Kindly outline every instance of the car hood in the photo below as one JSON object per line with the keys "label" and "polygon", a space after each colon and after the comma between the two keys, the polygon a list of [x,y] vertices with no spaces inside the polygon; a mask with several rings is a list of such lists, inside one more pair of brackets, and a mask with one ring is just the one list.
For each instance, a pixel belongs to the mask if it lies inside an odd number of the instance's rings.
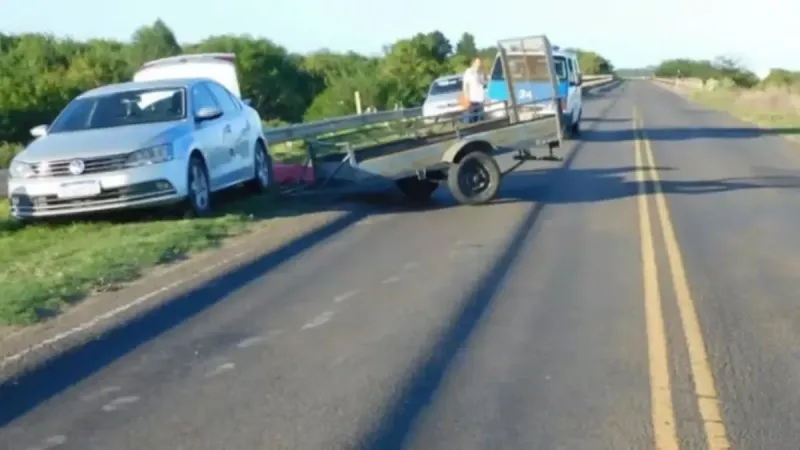
{"label": "car hood", "polygon": [[38,162],[44,160],[54,160],[70,158],[86,158],[113,155],[132,151],[154,145],[170,142],[189,126],[186,122],[167,122],[169,123],[146,124],[109,128],[56,133],[50,134],[39,138],[30,143],[23,152],[18,155],[16,159],[26,162]]}
{"label": "car hood", "polygon": [[458,105],[458,99],[461,91],[456,91],[451,93],[441,94],[427,98],[425,102],[426,106],[444,107],[445,106],[454,106]]}

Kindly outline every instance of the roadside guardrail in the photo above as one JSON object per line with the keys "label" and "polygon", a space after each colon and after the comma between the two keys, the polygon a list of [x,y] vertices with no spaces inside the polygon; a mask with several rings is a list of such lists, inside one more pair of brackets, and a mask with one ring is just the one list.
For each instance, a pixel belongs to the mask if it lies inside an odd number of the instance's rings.
{"label": "roadside guardrail", "polygon": [[652,77],[651,80],[660,83],[677,87],[685,87],[697,89],[703,89],[704,85],[703,80],[694,78],[672,78]]}
{"label": "roadside guardrail", "polygon": [[[359,128],[371,125],[403,119],[418,118],[422,113],[422,107],[410,108],[338,117],[314,122],[289,125],[281,127],[265,128],[264,133],[269,145],[286,142],[297,141],[343,130]],[[584,76],[584,89],[605,83],[612,80],[612,76],[604,75],[600,76]]]}
{"label": "roadside guardrail", "polygon": [[[307,123],[296,124],[271,128],[265,128],[264,132],[269,144],[297,141],[343,130],[352,129],[403,119],[409,119],[419,117],[422,113],[422,107],[409,108],[360,114],[338,117]],[[607,83],[613,80],[612,76],[604,75],[600,76],[584,76],[583,90]],[[0,198],[5,198],[7,194],[7,188],[8,170],[0,169]]]}

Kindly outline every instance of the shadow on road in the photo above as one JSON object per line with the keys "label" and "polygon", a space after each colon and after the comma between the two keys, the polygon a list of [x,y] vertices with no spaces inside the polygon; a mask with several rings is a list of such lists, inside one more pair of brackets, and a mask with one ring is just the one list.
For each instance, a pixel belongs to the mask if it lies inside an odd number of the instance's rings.
{"label": "shadow on road", "polygon": [[[641,129],[642,134],[652,141],[676,141],[698,139],[748,139],[774,135],[800,135],[800,127],[778,128],[736,127],[727,128],[723,127],[688,127],[686,128],[645,128]],[[616,142],[631,141],[636,138],[632,129],[616,129],[614,130],[588,130],[582,133],[581,139],[590,142]],[[621,119],[613,119],[610,121],[624,121]]]}
{"label": "shadow on road", "polygon": [[[534,180],[531,173],[521,173],[519,181],[528,185],[514,187],[513,174],[505,179],[500,201],[508,201],[510,194],[522,193],[518,201],[533,202],[532,206],[512,235],[509,245],[496,261],[492,269],[475,283],[470,293],[466,296],[460,309],[418,365],[412,369],[411,374],[373,428],[363,436],[356,448],[368,450],[391,450],[404,448],[413,426],[426,407],[435,397],[446,373],[459,351],[467,342],[499,290],[505,277],[514,264],[525,244],[535,233],[537,221],[546,203],[535,199],[535,190],[529,190],[532,182],[545,187],[543,192],[556,192],[551,186],[563,185],[564,181],[559,178],[571,171],[570,167],[586,142],[577,142],[560,167],[538,171],[540,178]],[[605,117],[621,97],[617,96],[604,109],[598,117]]]}
{"label": "shadow on road", "polygon": [[[365,217],[388,212],[417,211],[421,209],[410,205],[395,193],[388,192],[351,196],[341,201],[331,202],[328,198],[317,199],[321,204],[315,210],[345,210],[344,215],[325,225],[281,246],[257,259],[192,288],[189,292],[170,299],[154,309],[120,325],[96,339],[77,346],[46,361],[39,366],[14,378],[5,380],[0,386],[0,429],[61,392],[71,387],[146,343],[187,321],[211,307],[223,302],[239,289],[308,251],[332,239]],[[431,209],[443,208],[448,205],[430,205]],[[229,207],[237,208],[235,203]]]}
{"label": "shadow on road", "polygon": [[[101,337],[58,355],[41,366],[16,379],[0,385],[0,427],[4,426],[146,343],[153,340],[213,306],[225,301],[232,293],[283,264],[335,237],[360,220],[375,212],[374,204],[398,210],[420,211],[420,207],[409,205],[393,193],[354,196],[360,203],[347,211],[344,216],[247,264],[200,285],[155,309],[108,332]],[[367,438],[367,448],[386,449],[399,448],[415,419],[434,395],[443,376],[458,350],[468,338],[498,290],[502,280],[515,261],[526,240],[530,239],[542,209],[557,192],[551,190],[542,201],[536,199],[538,191],[534,189],[521,196],[520,200],[535,202],[513,236],[511,244],[491,271],[475,284],[461,311],[408,383],[375,432]],[[584,143],[578,142],[560,168],[527,174],[528,182],[539,180],[546,185],[565,182],[557,177],[569,176],[569,167]],[[451,207],[453,202],[445,201],[427,207],[433,209]],[[617,103],[618,96],[603,111],[601,118]],[[513,184],[503,194],[516,194]],[[324,200],[329,208],[338,207]]]}
{"label": "shadow on road", "polygon": [[[533,204],[532,208],[516,229],[506,249],[489,272],[478,281],[444,332],[429,351],[422,363],[414,368],[402,391],[394,399],[383,416],[357,447],[366,450],[392,450],[404,448],[420,415],[435,398],[450,366],[461,349],[466,345],[503,284],[503,280],[514,264],[525,244],[535,235],[538,216],[547,205],[606,201],[638,195],[638,186],[634,176],[637,167],[622,167],[610,169],[573,169],[569,167],[578,150],[577,147],[563,167],[511,174],[497,202],[520,202]],[[696,195],[744,189],[773,188],[800,188],[800,176],[771,177],[686,181],[661,180],[662,188],[666,194]],[[664,173],[674,170],[668,167],[655,167],[657,171]],[[650,182],[647,188],[652,193],[654,185]]]}
{"label": "shadow on road", "polygon": [[[630,131],[587,131],[588,139],[584,139],[575,146],[561,167],[514,173],[506,178],[498,202],[512,202],[531,203],[531,208],[514,232],[508,245],[491,269],[477,281],[444,331],[412,370],[410,375],[371,430],[364,434],[356,448],[368,450],[392,450],[405,448],[415,424],[429,404],[434,401],[449,369],[461,349],[466,345],[500,289],[504,279],[515,263],[524,246],[537,232],[537,221],[543,209],[548,205],[603,201],[635,196],[639,190],[633,175],[637,167],[621,167],[609,169],[571,169],[574,159],[587,142],[598,141],[598,137],[611,136],[631,139]],[[663,190],[668,194],[702,194],[740,189],[775,187],[800,188],[800,177],[771,177],[773,178],[682,181],[662,180]],[[604,119],[614,102],[595,121],[622,122],[626,119]],[[658,172],[665,173],[675,169],[669,167],[655,167]],[[652,191],[652,182],[648,188]]]}

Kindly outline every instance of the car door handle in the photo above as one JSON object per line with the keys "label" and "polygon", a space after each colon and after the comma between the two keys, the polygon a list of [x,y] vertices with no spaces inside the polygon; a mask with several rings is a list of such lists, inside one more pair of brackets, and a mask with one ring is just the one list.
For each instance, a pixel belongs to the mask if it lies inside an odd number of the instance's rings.
{"label": "car door handle", "polygon": [[227,134],[227,133],[231,133],[231,126],[229,125],[225,125],[223,129],[223,132]]}

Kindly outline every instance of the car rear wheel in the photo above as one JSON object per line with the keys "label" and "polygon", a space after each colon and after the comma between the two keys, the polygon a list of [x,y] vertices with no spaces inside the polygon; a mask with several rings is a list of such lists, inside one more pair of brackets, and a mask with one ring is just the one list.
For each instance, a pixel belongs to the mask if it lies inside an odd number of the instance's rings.
{"label": "car rear wheel", "polygon": [[271,158],[263,142],[259,140],[255,145],[253,154],[254,160],[254,176],[252,180],[248,182],[248,188],[251,192],[258,193],[268,192],[273,181],[273,167]]}

